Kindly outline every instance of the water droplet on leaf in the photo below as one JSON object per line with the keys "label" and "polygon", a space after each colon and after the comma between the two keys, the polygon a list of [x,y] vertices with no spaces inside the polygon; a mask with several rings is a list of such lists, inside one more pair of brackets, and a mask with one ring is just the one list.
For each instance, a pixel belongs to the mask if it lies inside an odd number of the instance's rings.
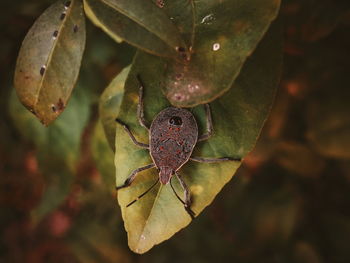
{"label": "water droplet on leaf", "polygon": [[216,51],[220,49],[220,44],[219,43],[215,43],[213,46],[213,51]]}

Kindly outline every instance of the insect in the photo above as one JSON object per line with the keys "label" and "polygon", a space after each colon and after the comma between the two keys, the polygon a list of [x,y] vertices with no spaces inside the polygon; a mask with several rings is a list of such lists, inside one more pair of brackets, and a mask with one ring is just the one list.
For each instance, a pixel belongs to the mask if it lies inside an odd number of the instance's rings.
{"label": "insect", "polygon": [[[193,220],[195,215],[191,208],[191,197],[189,189],[185,182],[179,173],[179,169],[190,160],[203,163],[213,163],[227,161],[240,161],[240,158],[223,157],[221,158],[205,158],[192,156],[193,149],[197,143],[209,139],[213,133],[213,128],[211,112],[209,104],[205,104],[206,119],[207,125],[207,131],[199,137],[198,132],[198,126],[195,117],[189,110],[182,108],[168,107],[158,113],[148,128],[144,117],[143,96],[143,92],[144,86],[139,75],[136,75],[140,84],[139,95],[139,99],[137,109],[137,114],[140,125],[147,129],[149,133],[149,144],[138,142],[126,124],[118,119],[115,120],[122,126],[133,142],[136,145],[145,149],[148,149],[153,163],[147,165],[136,169],[131,173],[122,185],[116,187],[117,190],[130,186],[139,172],[152,168],[157,168],[159,175],[158,180],[146,191],[133,201],[127,205],[127,207],[134,203],[147,193],[159,182],[164,185],[170,183],[173,191],[176,196],[183,205],[185,209]],[[177,178],[184,192],[184,200],[179,197],[174,188],[171,181],[174,176]]]}

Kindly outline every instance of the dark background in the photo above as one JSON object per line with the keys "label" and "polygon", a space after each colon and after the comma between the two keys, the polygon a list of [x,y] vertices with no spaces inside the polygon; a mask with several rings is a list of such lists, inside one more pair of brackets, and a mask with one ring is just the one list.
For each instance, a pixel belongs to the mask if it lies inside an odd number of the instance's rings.
{"label": "dark background", "polygon": [[236,175],[204,212],[185,229],[144,255],[136,255],[128,249],[126,236],[114,193],[101,177],[93,158],[90,143],[98,115],[98,97],[109,82],[120,70],[131,62],[134,49],[126,44],[117,44],[88,21],[87,28],[87,44],[80,77],[89,93],[90,112],[89,122],[83,132],[80,147],[81,152],[69,191],[63,202],[39,220],[33,220],[32,211],[41,204],[48,174],[43,173],[42,166],[38,164],[38,150],[33,141],[24,136],[29,131],[17,129],[15,116],[9,114],[10,100],[15,62],[23,38],[34,21],[53,1],[3,0],[0,5],[0,203],[1,210],[0,225],[0,262],[224,262],[301,262],[310,263],[333,262],[350,262],[350,61],[350,4],[348,0],[284,0],[280,13],[285,26],[284,69],[279,89],[273,109],[254,150],[246,159]]}

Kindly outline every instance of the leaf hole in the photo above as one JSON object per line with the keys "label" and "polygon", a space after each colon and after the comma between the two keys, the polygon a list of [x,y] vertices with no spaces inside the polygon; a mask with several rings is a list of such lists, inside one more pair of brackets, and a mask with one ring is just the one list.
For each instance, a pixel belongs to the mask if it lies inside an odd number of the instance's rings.
{"label": "leaf hole", "polygon": [[44,64],[40,69],[40,75],[43,76],[45,72],[46,68],[46,67]]}
{"label": "leaf hole", "polygon": [[76,25],[74,25],[73,30],[74,33],[77,33],[79,29],[80,28]]}
{"label": "leaf hole", "polygon": [[66,14],[66,12],[63,12],[60,17],[60,20],[63,20],[65,18]]}
{"label": "leaf hole", "polygon": [[60,98],[56,104],[52,104],[51,107],[52,111],[55,113],[63,111],[63,110],[65,106],[62,99]]}
{"label": "leaf hole", "polygon": [[184,95],[179,93],[175,93],[173,96],[173,100],[174,99],[178,101],[182,101],[186,98],[185,97]]}
{"label": "leaf hole", "polygon": [[57,104],[58,110],[61,111],[65,108],[63,107],[65,107],[63,102],[61,98],[60,98]]}
{"label": "leaf hole", "polygon": [[156,3],[159,8],[163,8],[165,5],[165,1],[163,0],[157,0]]}
{"label": "leaf hole", "polygon": [[175,76],[176,80],[179,80],[183,78],[183,74],[181,73],[177,73]]}
{"label": "leaf hole", "polygon": [[53,38],[56,39],[58,35],[59,31],[58,33],[58,30],[55,30],[53,34]]}

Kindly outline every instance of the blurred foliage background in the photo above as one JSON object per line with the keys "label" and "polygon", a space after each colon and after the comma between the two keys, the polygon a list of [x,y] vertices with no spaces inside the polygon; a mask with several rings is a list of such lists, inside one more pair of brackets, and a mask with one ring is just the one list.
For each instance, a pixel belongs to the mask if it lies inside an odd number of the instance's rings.
{"label": "blurred foliage background", "polygon": [[[125,44],[117,44],[88,21],[87,28],[87,44],[78,85],[66,110],[53,126],[45,129],[22,108],[13,92],[13,74],[17,55],[23,38],[34,21],[53,1],[48,0],[32,1],[1,1],[0,38],[0,203],[0,262],[208,262],[219,261],[246,262],[298,262],[313,263],[350,261],[350,108],[350,55],[350,3],[346,0],[284,0],[280,13],[285,26],[284,63],[283,74],[274,106],[255,148],[233,179],[204,212],[185,229],[142,256],[134,254],[127,248],[127,240],[114,190],[114,171],[110,169],[112,162],[101,128],[98,124],[98,100],[103,90],[115,75],[131,62],[135,49]],[[97,154],[102,162],[95,163]]]}

